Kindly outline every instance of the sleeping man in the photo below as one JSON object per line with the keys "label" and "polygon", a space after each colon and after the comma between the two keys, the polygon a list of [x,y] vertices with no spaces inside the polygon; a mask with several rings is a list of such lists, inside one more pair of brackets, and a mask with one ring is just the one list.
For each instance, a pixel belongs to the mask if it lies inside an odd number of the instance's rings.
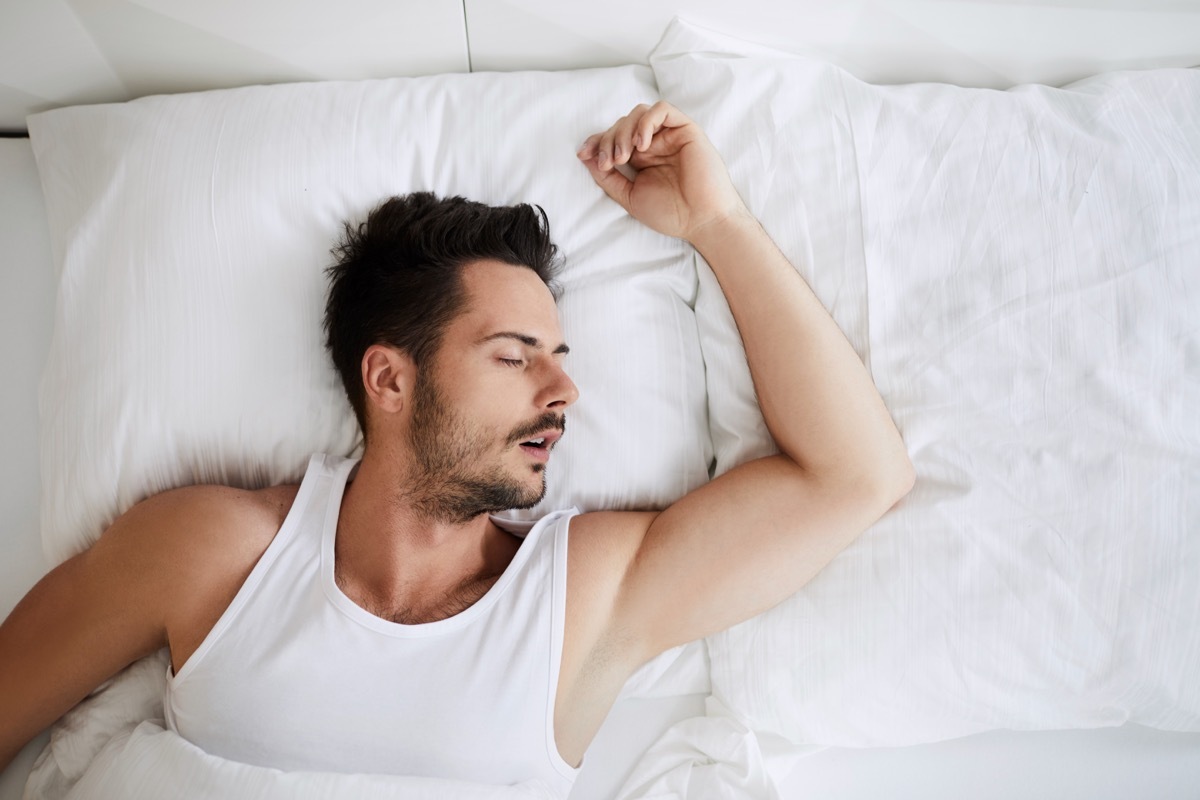
{"label": "sleeping man", "polygon": [[[214,756],[280,769],[418,775],[506,785],[538,779],[563,795],[626,679],[651,657],[761,613],[791,595],[911,489],[915,476],[901,439],[865,368],[830,316],[742,203],[716,150],[694,121],[662,102],[639,107],[584,143],[578,157],[604,191],[644,225],[694,244],[719,279],[740,330],[760,404],[780,454],[740,465],[660,512],[555,512],[519,532],[491,512],[535,506],[545,492],[546,469],[578,393],[563,365],[567,353],[550,284],[556,257],[544,215],[525,205],[499,208],[421,193],[391,199],[346,233],[336,252],[325,319],[328,346],[365,436],[362,459],[314,455],[301,483],[251,491],[196,485],[146,498],[117,519],[92,548],[57,567],[34,587],[0,628],[0,768],[34,735],[123,667],[166,646],[171,654],[165,708],[167,726]],[[623,163],[637,171],[632,180],[615,167]]]}

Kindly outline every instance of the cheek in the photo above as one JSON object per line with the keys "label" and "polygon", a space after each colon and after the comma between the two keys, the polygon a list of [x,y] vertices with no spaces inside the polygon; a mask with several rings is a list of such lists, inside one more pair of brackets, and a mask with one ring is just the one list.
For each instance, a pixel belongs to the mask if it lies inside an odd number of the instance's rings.
{"label": "cheek", "polygon": [[458,411],[473,432],[491,438],[508,437],[519,420],[514,421],[514,416],[521,405],[522,388],[519,379],[487,376],[473,382],[468,390],[459,395]]}

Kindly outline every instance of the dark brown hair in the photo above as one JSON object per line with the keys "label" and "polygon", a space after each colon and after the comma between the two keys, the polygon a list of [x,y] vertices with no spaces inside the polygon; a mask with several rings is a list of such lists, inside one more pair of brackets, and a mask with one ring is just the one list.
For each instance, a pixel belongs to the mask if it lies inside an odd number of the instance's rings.
{"label": "dark brown hair", "polygon": [[367,435],[366,402],[360,364],[367,349],[374,344],[388,344],[408,354],[419,368],[437,352],[445,326],[464,310],[466,299],[461,278],[461,268],[477,260],[490,259],[533,269],[557,297],[559,293],[553,281],[560,265],[558,251],[549,236],[549,222],[543,208],[526,204],[495,207],[456,196],[442,199],[427,191],[392,197],[370,212],[366,221],[354,226],[346,221],[343,236],[332,252],[337,262],[326,270],[330,283],[324,318],[326,343],[366,440]]}

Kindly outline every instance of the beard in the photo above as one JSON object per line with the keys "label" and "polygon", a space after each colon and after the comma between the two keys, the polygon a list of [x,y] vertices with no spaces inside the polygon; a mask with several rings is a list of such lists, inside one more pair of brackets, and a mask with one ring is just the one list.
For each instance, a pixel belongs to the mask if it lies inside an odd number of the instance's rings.
{"label": "beard", "polygon": [[[534,464],[530,472],[541,473],[540,485],[532,486],[507,473],[499,463],[486,464],[489,452],[496,442],[494,437],[453,412],[432,377],[426,377],[427,371],[418,371],[414,389],[410,440],[417,466],[410,482],[410,500],[418,513],[433,521],[456,524],[463,524],[484,513],[531,508],[541,501],[546,492],[544,464]],[[565,427],[563,417],[549,413],[509,435],[506,445],[516,444],[544,429]]]}

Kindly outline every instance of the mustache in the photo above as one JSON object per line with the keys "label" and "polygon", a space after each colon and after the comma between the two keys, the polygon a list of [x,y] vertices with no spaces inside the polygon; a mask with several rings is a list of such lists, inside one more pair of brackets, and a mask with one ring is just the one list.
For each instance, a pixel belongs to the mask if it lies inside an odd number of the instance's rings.
{"label": "mustache", "polygon": [[547,413],[519,429],[510,435],[510,444],[517,444],[526,440],[537,434],[549,429],[556,429],[565,434],[565,417],[551,412]]}

